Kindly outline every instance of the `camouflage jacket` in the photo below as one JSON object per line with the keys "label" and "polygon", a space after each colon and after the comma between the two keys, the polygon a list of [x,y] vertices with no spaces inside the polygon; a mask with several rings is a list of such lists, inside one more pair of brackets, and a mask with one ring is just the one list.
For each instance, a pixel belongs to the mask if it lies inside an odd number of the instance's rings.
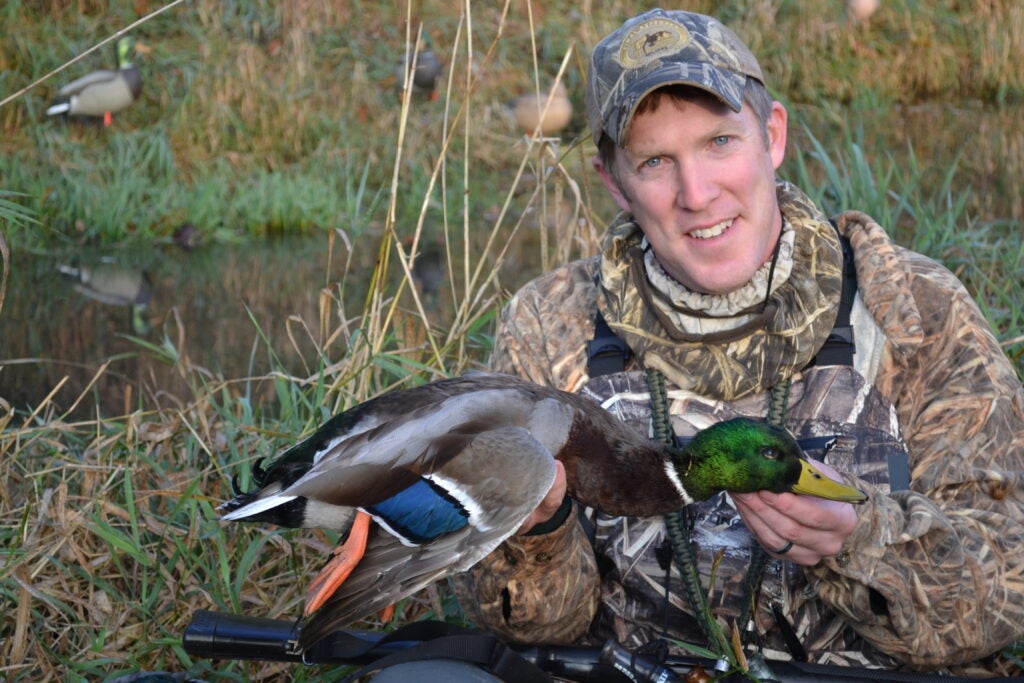
{"label": "camouflage jacket", "polygon": [[[617,333],[627,339],[642,363],[660,365],[672,385],[670,410],[677,433],[688,433],[711,420],[735,414],[765,415],[767,389],[780,378],[792,378],[786,425],[798,435],[835,434],[850,452],[829,455],[829,462],[872,496],[858,511],[858,525],[839,554],[810,568],[770,561],[754,621],[756,635],[749,639],[772,657],[787,657],[776,621],[778,612],[791,624],[813,662],[948,672],[980,676],[1010,673],[1011,665],[995,653],[1024,634],[1024,499],[1024,390],[971,296],[951,273],[930,259],[895,245],[867,215],[850,211],[837,217],[837,228],[852,244],[859,288],[853,316],[856,350],[853,367],[804,367],[833,324],[838,293],[835,257],[806,268],[808,239],[829,254],[831,226],[811,207],[801,220],[813,226],[811,233],[798,229],[789,281],[817,277],[825,284],[800,293],[772,292],[780,310],[803,301],[802,312],[822,319],[802,326],[792,309],[744,328],[754,332],[725,340],[729,352],[702,356],[700,341],[685,360],[661,358],[672,353],[635,337],[654,322],[632,320],[616,308],[616,260],[627,263],[621,222],[611,228],[601,257],[574,262],[535,280],[516,294],[504,311],[493,361],[494,369],[595,397],[644,430],[648,419],[643,375],[627,372],[590,380],[586,352],[599,307]],[[471,619],[513,641],[539,643],[599,643],[610,636],[633,646],[660,635],[701,642],[675,579],[660,560],[666,536],[662,520],[611,518],[586,510],[591,526],[571,521],[543,536],[515,536],[456,581],[457,594]],[[701,569],[715,613],[725,626],[737,613],[752,542],[725,496],[702,505],[695,534]],[[721,355],[750,353],[753,346],[773,355],[773,366],[736,380],[754,363],[746,360],[738,373],[721,364]],[[770,334],[775,325],[815,329],[798,344],[774,346]],[[909,488],[891,490],[887,463],[908,456]],[[680,367],[725,375],[714,388],[681,374]],[[810,202],[798,192],[780,198],[785,217]]]}

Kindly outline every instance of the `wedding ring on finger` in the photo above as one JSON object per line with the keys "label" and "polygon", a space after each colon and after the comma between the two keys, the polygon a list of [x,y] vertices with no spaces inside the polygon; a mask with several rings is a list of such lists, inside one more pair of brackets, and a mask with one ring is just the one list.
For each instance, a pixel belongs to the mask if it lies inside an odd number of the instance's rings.
{"label": "wedding ring on finger", "polygon": [[793,541],[787,541],[781,548],[768,551],[773,554],[778,555],[783,555],[787,553],[794,545]]}

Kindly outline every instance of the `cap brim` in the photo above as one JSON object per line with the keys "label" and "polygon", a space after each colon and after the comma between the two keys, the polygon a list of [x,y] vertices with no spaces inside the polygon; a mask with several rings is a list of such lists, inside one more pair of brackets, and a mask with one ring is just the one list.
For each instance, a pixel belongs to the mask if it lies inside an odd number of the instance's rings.
{"label": "cap brim", "polygon": [[[670,63],[643,75],[630,85],[620,100],[629,105],[621,108],[615,126],[605,126],[605,132],[611,136],[615,142],[621,146],[627,129],[637,107],[644,98],[656,89],[672,85],[687,85],[703,90],[713,95],[734,111],[739,112],[743,105],[743,96],[747,78],[744,74],[714,66],[707,63],[686,62],[688,63]],[[616,112],[609,112],[605,122],[610,123]],[[609,128],[615,128],[613,135]]]}

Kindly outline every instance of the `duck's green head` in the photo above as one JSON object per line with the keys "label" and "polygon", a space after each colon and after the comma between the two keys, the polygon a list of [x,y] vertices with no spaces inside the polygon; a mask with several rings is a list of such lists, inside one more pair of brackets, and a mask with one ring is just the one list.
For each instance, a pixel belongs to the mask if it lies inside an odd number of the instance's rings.
{"label": "duck's green head", "polygon": [[129,35],[124,35],[116,41],[115,46],[117,65],[119,69],[123,69],[132,65],[131,55],[136,43],[135,39]]}
{"label": "duck's green head", "polygon": [[796,441],[786,430],[763,422],[747,418],[736,418],[713,425],[699,432],[689,444],[677,466],[687,492],[696,500],[703,500],[720,491],[749,492],[764,490],[805,494],[832,500],[858,503],[867,500],[866,494],[860,490],[832,480],[808,462]]}

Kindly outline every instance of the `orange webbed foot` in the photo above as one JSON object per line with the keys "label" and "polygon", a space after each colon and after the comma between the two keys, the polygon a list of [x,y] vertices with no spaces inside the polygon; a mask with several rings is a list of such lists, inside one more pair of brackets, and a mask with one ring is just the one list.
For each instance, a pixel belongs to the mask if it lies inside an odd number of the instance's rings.
{"label": "orange webbed foot", "polygon": [[344,544],[336,548],[331,558],[308,588],[304,615],[308,617],[318,610],[345,581],[365,554],[369,530],[370,515],[358,510],[347,539]]}
{"label": "orange webbed foot", "polygon": [[378,612],[378,617],[382,624],[386,624],[390,623],[393,619],[395,614],[395,606],[396,605],[392,604],[385,607]]}

